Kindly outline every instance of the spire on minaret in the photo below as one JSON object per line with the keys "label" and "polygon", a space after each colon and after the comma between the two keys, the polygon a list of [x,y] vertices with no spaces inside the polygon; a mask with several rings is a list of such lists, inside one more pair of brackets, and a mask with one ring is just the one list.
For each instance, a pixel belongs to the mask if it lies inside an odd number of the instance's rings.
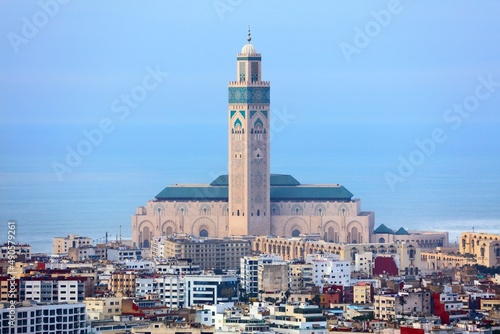
{"label": "spire on minaret", "polygon": [[251,36],[250,25],[248,28],[248,35],[247,40],[250,45],[251,40]]}

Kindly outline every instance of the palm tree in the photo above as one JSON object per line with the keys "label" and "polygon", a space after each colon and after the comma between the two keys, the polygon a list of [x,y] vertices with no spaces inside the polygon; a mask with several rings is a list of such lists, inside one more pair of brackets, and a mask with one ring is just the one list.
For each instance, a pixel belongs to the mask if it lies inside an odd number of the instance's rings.
{"label": "palm tree", "polygon": [[399,303],[402,307],[402,309],[401,314],[404,315],[404,305],[408,304],[407,303],[406,299],[402,296],[400,296],[399,299]]}

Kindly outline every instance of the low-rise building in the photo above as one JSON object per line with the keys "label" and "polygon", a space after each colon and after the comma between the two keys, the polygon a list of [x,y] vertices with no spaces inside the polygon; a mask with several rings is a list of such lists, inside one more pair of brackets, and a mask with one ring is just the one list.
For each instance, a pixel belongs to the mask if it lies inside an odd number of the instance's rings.
{"label": "low-rise building", "polygon": [[121,314],[122,302],[122,298],[118,297],[86,297],[83,302],[85,303],[86,307],[87,320],[93,321],[100,320],[108,320],[113,319],[113,317]]}
{"label": "low-rise building", "polygon": [[469,254],[475,256],[477,264],[491,267],[500,266],[500,234],[483,233],[475,232],[465,232],[461,234],[459,242],[459,249],[461,254]]}
{"label": "low-rise building", "polygon": [[31,246],[27,244],[14,244],[4,243],[1,247],[0,260],[3,259],[9,259],[9,256],[11,256],[15,255],[14,261],[30,260],[31,258]]}
{"label": "low-rise building", "polygon": [[373,287],[372,285],[368,283],[360,282],[353,286],[353,302],[356,304],[369,304],[373,302]]}
{"label": "low-rise building", "polygon": [[299,304],[284,304],[277,306],[270,306],[270,318],[267,320],[271,329],[279,333],[300,334],[328,334],[327,324],[327,320],[318,306],[309,305],[305,303],[301,303]]}
{"label": "low-rise building", "polygon": [[174,259],[168,259],[164,262],[160,262],[156,263],[155,270],[156,274],[184,275],[194,275],[202,273],[200,266],[192,263],[192,259],[178,259],[172,258]]}
{"label": "low-rise building", "polygon": [[143,257],[141,249],[136,248],[124,247],[119,247],[115,249],[108,249],[107,252],[107,259],[110,261],[116,261],[120,262],[131,261],[135,261],[142,260]]}
{"label": "low-rise building", "polygon": [[430,315],[432,310],[432,295],[429,291],[418,289],[406,292],[393,293],[389,292],[385,293],[380,293],[374,296],[374,314],[376,319],[383,320],[388,320],[395,319],[397,315]]}
{"label": "low-rise building", "polygon": [[71,234],[64,237],[54,237],[53,240],[52,254],[68,254],[69,248],[78,248],[86,246],[92,245],[92,239],[88,237],[83,237],[75,234]]}

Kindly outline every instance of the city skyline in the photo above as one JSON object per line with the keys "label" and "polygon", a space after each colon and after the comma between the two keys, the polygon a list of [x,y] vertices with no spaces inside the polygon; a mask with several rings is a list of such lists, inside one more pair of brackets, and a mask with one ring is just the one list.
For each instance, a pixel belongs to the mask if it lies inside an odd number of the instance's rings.
{"label": "city skyline", "polygon": [[[498,221],[498,198],[490,198],[500,187],[499,177],[491,169],[499,155],[499,115],[495,112],[500,100],[498,24],[495,15],[498,3],[444,2],[379,1],[364,5],[336,2],[300,3],[286,8],[283,3],[208,1],[200,5],[190,2],[153,2],[140,8],[116,2],[100,4],[97,12],[94,3],[57,2],[59,7],[4,2],[1,7],[11,13],[0,25],[2,40],[2,93],[1,134],[3,220],[12,219],[27,206],[9,202],[12,194],[40,202],[48,188],[60,189],[60,194],[68,194],[89,180],[107,182],[116,191],[102,194],[102,200],[116,209],[118,201],[109,200],[110,195],[129,188],[121,179],[138,177],[133,190],[138,194],[119,210],[125,218],[141,203],[152,198],[165,186],[174,182],[208,182],[226,171],[226,86],[228,80],[234,80],[234,55],[245,41],[248,24],[252,27],[253,43],[265,56],[263,69],[273,84],[273,112],[278,115],[271,135],[272,173],[288,172],[307,184],[318,182],[341,183],[364,201],[363,206],[377,213],[376,226],[386,222],[392,212],[406,208],[393,208],[389,203],[399,196],[408,199],[431,196],[429,202],[449,202],[456,194],[425,192],[435,180],[426,178],[429,171],[447,177],[450,167],[443,157],[463,153],[467,163],[460,171],[460,160],[454,160],[465,193],[472,186],[475,173],[490,175],[491,183],[481,184],[491,203],[478,210],[478,215],[488,213]],[[38,193],[22,193],[25,183],[41,181]],[[488,156],[492,165],[475,166],[474,156]],[[79,148],[86,153],[68,163],[68,153]],[[398,171],[403,158],[413,166],[405,172]],[[71,213],[60,213],[57,218],[71,223]],[[466,105],[473,111],[458,112],[454,104]],[[42,205],[41,215],[50,220],[52,215]],[[91,209],[94,203],[90,199],[80,210]],[[367,157],[366,164],[352,158],[359,155]],[[385,206],[376,200],[377,195],[387,198]],[[149,173],[152,179],[141,179],[140,173]],[[378,171],[369,175],[363,175],[370,167]],[[133,102],[123,97],[136,93]],[[379,152],[380,160],[367,159]],[[471,196],[472,214],[476,204]],[[168,168],[158,168],[168,160]],[[432,210],[430,203],[422,211]]]}

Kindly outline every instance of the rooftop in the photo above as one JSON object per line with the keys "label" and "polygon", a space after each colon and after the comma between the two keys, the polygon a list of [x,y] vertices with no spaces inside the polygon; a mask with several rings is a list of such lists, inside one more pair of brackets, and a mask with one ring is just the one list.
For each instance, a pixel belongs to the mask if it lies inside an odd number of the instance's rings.
{"label": "rooftop", "polygon": [[[270,193],[271,201],[302,200],[320,200],[351,201],[353,194],[340,184],[300,184],[293,176],[284,174],[271,174],[270,179]],[[228,201],[228,175],[221,175],[209,184],[174,184],[163,189],[155,198],[158,200],[172,200],[187,201],[191,200],[195,201],[200,200],[223,201]]]}

